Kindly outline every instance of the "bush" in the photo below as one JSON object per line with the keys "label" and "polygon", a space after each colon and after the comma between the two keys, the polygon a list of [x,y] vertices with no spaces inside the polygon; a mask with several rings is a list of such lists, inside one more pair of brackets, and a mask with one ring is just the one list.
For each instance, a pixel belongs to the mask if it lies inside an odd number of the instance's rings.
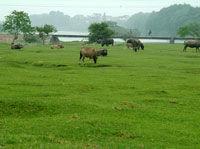
{"label": "bush", "polygon": [[25,42],[32,43],[39,43],[40,41],[39,37],[37,36],[39,35],[33,34],[25,34],[24,37],[23,37]]}
{"label": "bush", "polygon": [[114,36],[114,31],[110,29],[107,23],[103,22],[101,23],[94,23],[90,25],[88,29],[89,31],[89,42],[91,43],[95,42],[100,39],[103,39],[112,37],[113,34]]}

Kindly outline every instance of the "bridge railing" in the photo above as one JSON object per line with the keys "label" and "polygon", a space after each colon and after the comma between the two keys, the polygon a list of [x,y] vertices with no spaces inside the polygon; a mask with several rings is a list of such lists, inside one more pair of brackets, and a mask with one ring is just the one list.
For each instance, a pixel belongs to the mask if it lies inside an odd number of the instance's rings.
{"label": "bridge railing", "polygon": [[[169,40],[169,43],[174,43],[176,39],[177,40],[192,40],[196,39],[200,40],[200,38],[191,38],[193,37],[189,38],[175,37],[169,37],[153,36],[137,36],[139,37],[135,37],[133,38],[142,39],[147,39],[162,40]],[[69,37],[74,38],[87,38],[90,36],[86,35],[72,35],[56,34],[51,35],[53,36],[62,37],[71,38]],[[123,37],[121,36],[115,36],[112,38],[116,38],[123,39]]]}

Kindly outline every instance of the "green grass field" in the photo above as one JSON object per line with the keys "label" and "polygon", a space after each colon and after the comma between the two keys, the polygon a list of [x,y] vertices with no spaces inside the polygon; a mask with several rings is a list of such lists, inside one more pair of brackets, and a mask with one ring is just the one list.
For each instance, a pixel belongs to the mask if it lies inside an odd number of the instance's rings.
{"label": "green grass field", "polygon": [[183,45],[179,44],[145,44],[145,50],[136,53],[128,49],[123,45],[117,45],[109,48],[109,53],[107,57],[100,57],[95,65],[90,60],[86,60],[86,64],[79,65],[79,57],[80,43],[74,42],[66,43],[64,49],[50,49],[49,46],[33,45],[26,46],[23,50],[19,51],[15,50],[10,50],[8,44],[0,44],[0,148],[100,148],[115,148],[113,149],[138,148],[152,149],[159,148],[200,148],[200,53],[196,53],[194,49],[190,49],[186,52],[182,52]]}

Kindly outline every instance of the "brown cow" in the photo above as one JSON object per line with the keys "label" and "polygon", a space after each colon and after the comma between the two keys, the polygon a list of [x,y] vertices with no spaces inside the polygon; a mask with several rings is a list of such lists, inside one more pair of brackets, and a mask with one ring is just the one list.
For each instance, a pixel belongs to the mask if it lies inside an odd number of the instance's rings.
{"label": "brown cow", "polygon": [[90,58],[88,59],[93,59],[95,64],[97,61],[97,54],[95,50],[95,48],[87,47],[82,47],[80,51],[80,59],[79,60],[83,59],[81,60],[84,62],[85,57]]}
{"label": "brown cow", "polygon": [[107,49],[102,49],[96,50],[95,48],[87,47],[82,47],[80,51],[80,61],[82,58],[83,63],[85,58],[86,57],[94,60],[94,63],[98,62],[97,61],[98,56],[104,56],[102,57],[107,56],[108,52],[107,53]]}

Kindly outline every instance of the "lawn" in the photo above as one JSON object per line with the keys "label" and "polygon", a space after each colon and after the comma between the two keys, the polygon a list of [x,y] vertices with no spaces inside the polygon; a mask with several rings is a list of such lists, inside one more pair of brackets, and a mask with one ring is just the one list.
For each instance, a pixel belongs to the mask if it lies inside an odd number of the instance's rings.
{"label": "lawn", "polygon": [[[8,44],[0,44],[0,148],[100,148],[117,148],[121,149],[130,148],[145,148],[149,149],[162,148],[200,148],[200,53],[196,53],[194,49],[190,49],[186,52],[182,52],[183,44],[145,44],[145,50],[136,53],[128,49],[123,45],[119,44],[109,48],[107,57],[99,57],[96,65],[89,60],[84,61],[87,64],[79,64],[79,57],[80,43],[76,42],[65,43],[65,49],[50,49],[50,46],[34,45],[28,45],[22,50],[10,50]],[[100,47],[97,44],[92,46]]]}

